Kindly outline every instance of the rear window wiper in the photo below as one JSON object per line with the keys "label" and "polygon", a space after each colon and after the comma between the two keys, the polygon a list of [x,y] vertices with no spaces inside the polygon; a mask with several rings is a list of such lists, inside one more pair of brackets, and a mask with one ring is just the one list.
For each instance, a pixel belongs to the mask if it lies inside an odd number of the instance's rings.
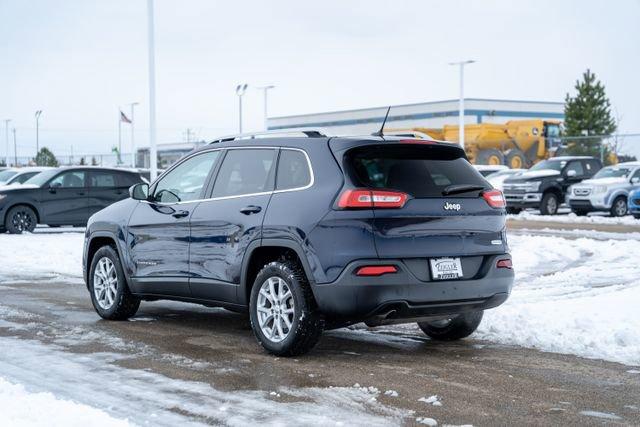
{"label": "rear window wiper", "polygon": [[445,196],[448,195],[462,193],[473,191],[485,190],[485,187],[481,185],[469,184],[453,184],[455,185],[450,185],[444,188],[441,194]]}

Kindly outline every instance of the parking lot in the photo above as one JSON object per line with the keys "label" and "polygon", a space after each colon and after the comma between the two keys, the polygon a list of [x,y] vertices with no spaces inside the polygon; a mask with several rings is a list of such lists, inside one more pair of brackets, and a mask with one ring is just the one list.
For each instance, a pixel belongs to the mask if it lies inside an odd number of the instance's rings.
{"label": "parking lot", "polygon": [[[23,249],[1,255],[15,259],[14,267],[0,266],[0,345],[10,349],[0,361],[0,377],[105,411],[115,421],[125,419],[140,425],[153,420],[158,425],[226,423],[231,425],[292,423],[389,425],[439,422],[452,425],[523,424],[620,425],[640,423],[640,344],[637,320],[626,318],[639,294],[638,268],[623,255],[640,247],[640,226],[621,224],[627,219],[583,219],[583,226],[568,227],[562,219],[514,218],[509,221],[511,245],[516,266],[516,287],[508,303],[487,313],[481,329],[469,339],[454,343],[431,342],[414,325],[367,328],[361,324],[327,333],[312,354],[293,359],[275,358],[261,351],[244,316],[223,310],[172,302],[143,303],[136,317],[126,322],[102,322],[93,310],[79,268],[81,229],[38,229],[36,234],[10,237],[23,240]],[[35,246],[57,245],[56,258],[48,259],[32,252]],[[601,305],[602,313],[591,311]]]}

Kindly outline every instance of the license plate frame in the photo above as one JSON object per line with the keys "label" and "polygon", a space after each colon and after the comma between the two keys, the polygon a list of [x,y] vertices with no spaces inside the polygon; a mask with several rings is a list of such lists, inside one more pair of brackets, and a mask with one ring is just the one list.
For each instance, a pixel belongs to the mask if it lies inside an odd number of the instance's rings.
{"label": "license plate frame", "polygon": [[433,280],[453,280],[462,278],[464,276],[460,257],[441,257],[439,258],[433,258],[429,259],[430,270]]}

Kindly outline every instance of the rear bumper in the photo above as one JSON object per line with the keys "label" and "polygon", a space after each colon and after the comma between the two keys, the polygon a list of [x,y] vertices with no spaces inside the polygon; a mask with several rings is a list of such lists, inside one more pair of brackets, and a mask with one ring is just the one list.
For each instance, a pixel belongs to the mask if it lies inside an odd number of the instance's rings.
{"label": "rear bumper", "polygon": [[[328,317],[359,321],[378,316],[396,319],[407,319],[482,310],[495,307],[503,303],[509,296],[514,280],[514,273],[512,269],[497,269],[496,264],[498,259],[511,258],[508,254],[486,256],[476,275],[467,279],[443,281],[419,280],[402,260],[360,261],[352,263],[346,268],[335,282],[313,285],[314,296],[321,311]],[[360,277],[355,275],[355,270],[362,265],[374,265],[376,264],[395,264],[398,268],[399,272],[378,277]]]}
{"label": "rear bumper", "polygon": [[521,208],[538,208],[542,199],[542,193],[509,192],[505,192],[504,195],[508,207]]}

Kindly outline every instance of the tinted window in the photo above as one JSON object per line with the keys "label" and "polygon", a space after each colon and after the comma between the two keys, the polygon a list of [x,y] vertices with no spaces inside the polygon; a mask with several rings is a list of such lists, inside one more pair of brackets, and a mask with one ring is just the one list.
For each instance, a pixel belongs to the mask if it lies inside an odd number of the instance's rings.
{"label": "tinted window", "polygon": [[40,172],[27,172],[29,173],[24,173],[19,175],[11,180],[9,181],[12,183],[17,183],[21,184],[39,173]]}
{"label": "tinted window", "polygon": [[564,172],[564,174],[568,174],[568,172],[572,170],[576,172],[576,176],[583,176],[584,174],[584,170],[581,162],[579,161],[573,161],[569,163]]}
{"label": "tinted window", "polygon": [[0,182],[5,182],[7,181],[15,175],[17,174],[17,171],[9,170],[4,171],[0,172]]}
{"label": "tinted window", "polygon": [[305,154],[299,151],[283,149],[280,154],[277,172],[277,180],[276,189],[280,190],[305,187],[311,183],[311,174]]}
{"label": "tinted window", "polygon": [[99,172],[95,171],[90,173],[90,187],[116,187],[116,181],[114,173],[106,172]]}
{"label": "tinted window", "polygon": [[274,150],[268,149],[240,149],[238,150],[229,150],[224,160],[215,183],[213,194],[214,197],[221,197],[248,194],[258,193],[272,190],[272,184],[271,171],[274,160]]}
{"label": "tinted window", "polygon": [[194,200],[201,198],[204,185],[208,176],[214,165],[219,155],[220,151],[211,151],[194,156],[183,162],[163,176],[156,187],[154,193],[154,199],[159,202],[170,203]]}
{"label": "tinted window", "polygon": [[138,174],[130,173],[118,173],[116,177],[117,177],[117,180],[118,186],[123,187],[129,187],[137,183],[142,182],[142,180]]}
{"label": "tinted window", "polygon": [[[492,188],[466,159],[462,158],[459,150],[446,147],[433,146],[407,147],[396,146],[392,147],[369,146],[356,149],[348,153],[347,160],[350,167],[350,173],[356,185],[372,188],[384,188],[402,191],[416,197],[442,197],[443,190],[450,185],[477,185],[487,189]],[[477,196],[478,191],[457,194],[456,197]]]}
{"label": "tinted window", "polygon": [[85,173],[84,171],[69,171],[60,174],[52,180],[49,184],[51,186],[63,188],[73,188],[84,187]]}

